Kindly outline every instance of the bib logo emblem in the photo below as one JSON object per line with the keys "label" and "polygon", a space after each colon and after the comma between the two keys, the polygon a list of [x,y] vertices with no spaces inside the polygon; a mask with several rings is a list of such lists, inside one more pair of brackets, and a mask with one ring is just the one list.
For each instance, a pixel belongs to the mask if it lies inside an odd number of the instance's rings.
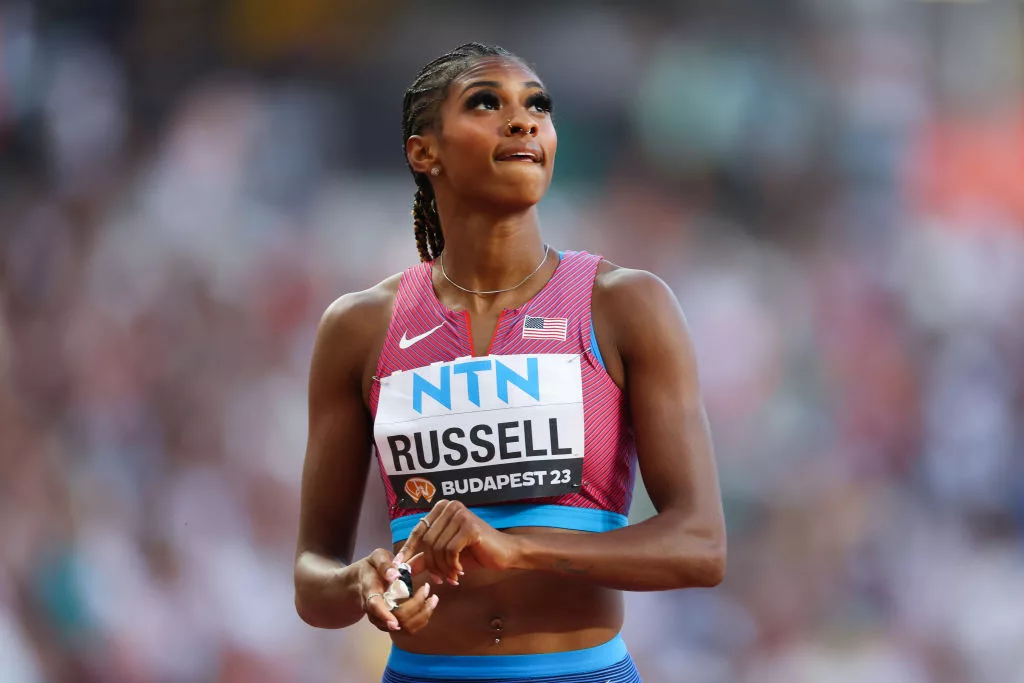
{"label": "bib logo emblem", "polygon": [[419,477],[412,477],[405,483],[404,488],[406,494],[415,502],[419,502],[421,498],[430,503],[436,493],[436,487],[427,479]]}

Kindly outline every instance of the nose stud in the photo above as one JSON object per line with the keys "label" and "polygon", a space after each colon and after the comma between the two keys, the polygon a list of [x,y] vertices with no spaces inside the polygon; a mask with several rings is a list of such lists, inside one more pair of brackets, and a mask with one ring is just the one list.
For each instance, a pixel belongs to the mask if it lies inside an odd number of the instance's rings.
{"label": "nose stud", "polygon": [[523,128],[519,126],[513,126],[512,120],[510,119],[506,123],[509,135],[514,135],[517,131],[521,131],[528,134],[535,134],[537,129],[536,125],[532,125],[528,128]]}

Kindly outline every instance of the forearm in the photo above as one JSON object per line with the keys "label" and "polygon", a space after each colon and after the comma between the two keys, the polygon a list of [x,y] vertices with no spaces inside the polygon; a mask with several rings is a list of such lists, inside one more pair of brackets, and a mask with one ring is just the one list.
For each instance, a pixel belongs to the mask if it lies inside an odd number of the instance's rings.
{"label": "forearm", "polygon": [[725,561],[725,534],[688,522],[680,512],[668,511],[636,525],[600,534],[530,534],[516,537],[519,545],[514,568],[539,571],[577,578],[615,589],[639,591],[715,586],[723,579]]}
{"label": "forearm", "polygon": [[359,575],[365,559],[349,564],[311,552],[302,552],[296,560],[294,577],[296,610],[303,621],[314,627],[333,629],[346,627],[359,621],[364,613],[363,598],[360,592]]}

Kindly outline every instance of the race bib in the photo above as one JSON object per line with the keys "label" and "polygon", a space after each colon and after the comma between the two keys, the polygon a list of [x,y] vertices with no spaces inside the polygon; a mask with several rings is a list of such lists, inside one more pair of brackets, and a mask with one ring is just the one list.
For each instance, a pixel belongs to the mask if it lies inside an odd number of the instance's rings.
{"label": "race bib", "polygon": [[584,427],[580,357],[576,353],[471,357],[395,373],[382,380],[373,436],[381,462],[402,508],[429,508],[437,499],[457,499],[470,506],[560,495],[580,490],[584,445]]}

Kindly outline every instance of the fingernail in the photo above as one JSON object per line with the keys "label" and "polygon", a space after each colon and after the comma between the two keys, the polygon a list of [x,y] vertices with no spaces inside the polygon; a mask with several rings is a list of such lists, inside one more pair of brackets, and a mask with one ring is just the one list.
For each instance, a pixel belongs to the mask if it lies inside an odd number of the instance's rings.
{"label": "fingernail", "polygon": [[403,552],[400,551],[394,558],[394,564],[402,564],[404,561],[404,556]]}
{"label": "fingernail", "polygon": [[422,593],[424,598],[426,598],[430,593],[430,584],[428,583],[424,583],[420,593]]}
{"label": "fingernail", "polygon": [[400,577],[400,573],[397,570],[393,568],[389,568],[386,572],[386,578],[390,583],[396,580]]}
{"label": "fingernail", "polygon": [[439,601],[439,596],[434,594],[428,601],[430,609],[435,609]]}
{"label": "fingernail", "polygon": [[390,630],[395,631],[401,630],[400,626],[397,622],[393,621],[388,624]]}
{"label": "fingernail", "polygon": [[457,579],[453,579],[449,577],[447,580],[450,585],[454,586],[458,586],[459,584],[458,580]]}
{"label": "fingernail", "polygon": [[465,572],[461,570],[458,570],[457,573],[460,576],[464,576],[465,574]]}
{"label": "fingernail", "polygon": [[443,582],[441,578],[439,576],[432,574],[431,577],[434,583],[440,586]]}

